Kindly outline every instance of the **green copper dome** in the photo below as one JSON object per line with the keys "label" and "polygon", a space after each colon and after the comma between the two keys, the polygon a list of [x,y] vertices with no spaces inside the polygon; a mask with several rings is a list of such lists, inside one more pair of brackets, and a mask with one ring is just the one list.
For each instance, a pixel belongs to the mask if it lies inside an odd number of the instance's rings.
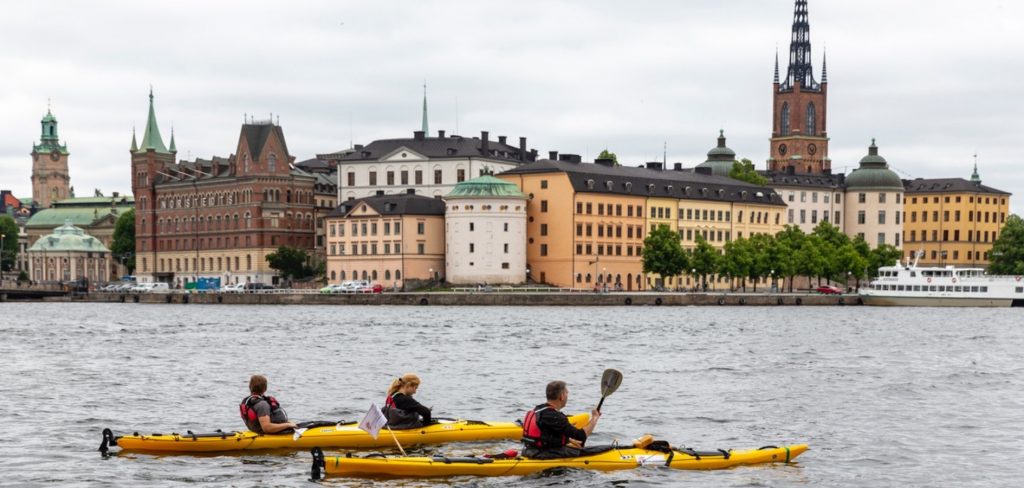
{"label": "green copper dome", "polygon": [[720,134],[718,138],[718,145],[707,153],[707,160],[696,167],[701,168],[711,168],[713,175],[728,177],[736,160],[736,152],[726,146],[726,139],[724,135],[724,130],[720,130]]}
{"label": "green copper dome", "polygon": [[904,190],[903,182],[896,173],[889,169],[886,159],[878,154],[878,149],[873,139],[869,149],[869,153],[861,159],[859,168],[854,170],[846,179],[847,187],[851,189],[885,189]]}
{"label": "green copper dome", "polygon": [[71,224],[70,220],[66,220],[65,224],[55,229],[53,233],[37,240],[27,251],[32,252],[87,252],[110,253],[109,249],[100,241],[94,237],[86,234],[82,229]]}
{"label": "green copper dome", "polygon": [[502,180],[490,175],[485,175],[477,178],[458,183],[449,194],[443,198],[448,199],[471,198],[508,198],[525,199],[528,197],[521,192],[515,184]]}

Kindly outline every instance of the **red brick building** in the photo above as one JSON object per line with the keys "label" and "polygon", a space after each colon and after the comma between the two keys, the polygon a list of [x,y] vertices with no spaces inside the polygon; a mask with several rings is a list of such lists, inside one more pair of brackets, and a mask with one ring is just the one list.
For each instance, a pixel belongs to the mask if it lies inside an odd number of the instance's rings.
{"label": "red brick building", "polygon": [[160,136],[150,92],[149,116],[141,144],[137,145],[133,134],[131,154],[136,211],[136,274],[140,282],[160,281],[183,286],[200,278],[220,278],[222,283],[277,282],[276,272],[268,267],[265,256],[283,245],[313,249],[315,236],[314,195],[315,176],[290,166],[294,159],[289,153],[281,127],[271,121],[251,121],[243,125],[235,151],[230,157],[177,162],[174,134],[167,149]]}
{"label": "red brick building", "polygon": [[778,59],[776,55],[773,89],[773,124],[768,171],[786,172],[789,167],[796,173],[821,173],[831,170],[831,161],[828,156],[827,115],[827,71],[823,57],[821,83],[815,81],[812,70],[807,0],[796,0],[790,48],[789,64],[786,76],[780,83]]}

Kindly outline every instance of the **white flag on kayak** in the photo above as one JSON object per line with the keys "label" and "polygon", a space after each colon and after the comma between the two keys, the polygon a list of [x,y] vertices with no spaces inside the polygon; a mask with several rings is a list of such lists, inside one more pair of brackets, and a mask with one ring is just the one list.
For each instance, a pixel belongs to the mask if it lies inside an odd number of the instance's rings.
{"label": "white flag on kayak", "polygon": [[375,404],[371,404],[369,411],[358,425],[359,428],[367,432],[376,440],[378,436],[380,429],[387,425],[387,420],[383,413]]}

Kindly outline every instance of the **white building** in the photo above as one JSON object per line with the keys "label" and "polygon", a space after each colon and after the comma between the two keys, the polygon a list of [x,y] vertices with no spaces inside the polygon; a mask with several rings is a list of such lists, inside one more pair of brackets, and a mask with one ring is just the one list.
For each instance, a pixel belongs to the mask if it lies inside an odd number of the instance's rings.
{"label": "white building", "polygon": [[526,248],[527,196],[521,192],[515,184],[487,175],[459,183],[445,197],[446,273],[447,281],[453,285],[498,284],[518,284],[526,281],[527,271]]}
{"label": "white building", "polygon": [[318,154],[318,158],[337,165],[339,202],[376,195],[377,190],[393,193],[411,188],[419,195],[438,198],[451,192],[457,183],[489,173],[496,174],[536,159],[535,151],[526,151],[526,137],[519,138],[519,147],[509,146],[505,136],[499,136],[497,141],[490,140],[488,132],[482,132],[480,137],[446,136],[445,131],[439,131],[437,137],[427,137],[424,131],[416,131],[413,138],[376,140],[365,146],[356,145],[353,151],[345,153]]}

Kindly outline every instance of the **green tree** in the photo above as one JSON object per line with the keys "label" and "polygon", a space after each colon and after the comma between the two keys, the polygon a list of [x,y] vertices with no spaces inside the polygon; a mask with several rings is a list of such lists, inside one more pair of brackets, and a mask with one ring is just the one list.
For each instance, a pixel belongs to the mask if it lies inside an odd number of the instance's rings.
{"label": "green tree", "polygon": [[797,252],[798,274],[810,278],[814,277],[820,279],[825,273],[828,266],[826,253],[827,246],[821,237],[817,235],[811,234],[805,240],[802,246]]}
{"label": "green tree", "polygon": [[771,259],[770,249],[774,240],[772,236],[765,234],[754,234],[749,239],[751,251],[751,265],[746,276],[753,281],[753,290],[757,292],[757,281],[769,275],[774,268],[774,264]]}
{"label": "green tree", "polygon": [[776,234],[771,252],[774,256],[773,263],[775,267],[776,275],[789,280],[789,289],[792,293],[794,278],[800,273],[799,258],[799,252],[806,244],[807,236],[797,225],[786,225],[783,230]]}
{"label": "green tree", "polygon": [[696,239],[697,244],[690,257],[690,266],[697,276],[702,277],[701,282],[706,289],[708,276],[716,274],[718,270],[718,265],[720,256],[717,250],[706,241],[702,236],[698,235]]}
{"label": "green tree", "polygon": [[618,162],[616,154],[605,149],[598,155],[598,159],[609,159],[613,161],[615,166],[619,166],[619,162]]}
{"label": "green tree", "polygon": [[2,215],[0,218],[0,233],[3,237],[3,243],[0,249],[0,268],[4,271],[12,271],[18,252],[18,226],[12,217],[8,215]]}
{"label": "green tree", "polygon": [[990,255],[990,262],[989,273],[997,275],[1024,275],[1024,220],[1016,214],[1011,214],[1007,219],[1006,223],[1001,230],[999,236],[994,243]]}
{"label": "green tree", "polygon": [[111,249],[114,259],[124,263],[129,274],[133,274],[135,269],[135,211],[133,209],[126,212],[119,217],[115,224]]}
{"label": "green tree", "polygon": [[662,224],[657,226],[644,240],[642,259],[644,273],[652,273],[657,274],[662,278],[680,275],[688,266],[687,256],[680,243],[679,235],[667,225]]}
{"label": "green tree", "polygon": [[276,270],[280,276],[287,280],[290,279],[303,279],[314,275],[316,270],[309,264],[310,256],[305,250],[288,246],[280,246],[276,251],[267,255],[266,260],[271,268]]}
{"label": "green tree", "polygon": [[866,278],[872,278],[877,277],[879,268],[883,266],[893,266],[902,256],[902,251],[891,245],[885,244],[877,247],[871,250],[867,260]]}
{"label": "green tree", "polygon": [[844,270],[833,281],[841,281],[847,284],[843,286],[849,286],[846,279],[851,278],[857,279],[858,289],[860,280],[864,277],[866,267],[868,266],[868,259],[861,255],[856,246],[853,242],[848,242],[837,251],[836,258],[837,268]]}
{"label": "green tree", "polygon": [[733,165],[729,173],[729,177],[738,180],[762,186],[766,185],[770,182],[766,178],[760,175],[756,170],[753,163],[748,159],[745,158],[740,161],[734,161]]}
{"label": "green tree", "polygon": [[749,241],[745,238],[738,238],[725,244],[718,265],[718,273],[730,279],[730,290],[733,289],[732,279],[737,278],[741,280],[740,284],[745,292],[746,279],[753,265],[754,254]]}
{"label": "green tree", "polygon": [[850,241],[849,237],[843,233],[835,226],[826,221],[821,221],[813,230],[812,234],[820,238],[820,252],[824,260],[820,275],[818,275],[820,285],[820,279],[822,276],[833,281],[839,281],[845,278],[846,269],[840,264],[840,252]]}

